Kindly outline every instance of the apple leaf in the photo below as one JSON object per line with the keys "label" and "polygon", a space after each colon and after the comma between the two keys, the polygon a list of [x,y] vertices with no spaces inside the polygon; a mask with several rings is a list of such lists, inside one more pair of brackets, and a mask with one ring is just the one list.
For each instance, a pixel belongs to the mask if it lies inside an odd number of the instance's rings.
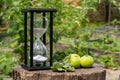
{"label": "apple leaf", "polygon": [[75,68],[69,65],[71,64],[64,62],[55,62],[51,68],[52,71],[57,72],[71,72],[75,71]]}

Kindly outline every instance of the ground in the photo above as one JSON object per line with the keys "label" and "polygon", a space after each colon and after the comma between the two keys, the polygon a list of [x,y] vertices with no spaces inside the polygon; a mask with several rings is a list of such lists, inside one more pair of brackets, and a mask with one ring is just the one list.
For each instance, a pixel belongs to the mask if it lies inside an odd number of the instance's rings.
{"label": "ground", "polygon": [[[106,75],[106,80],[120,80],[119,76],[120,77],[120,69],[119,70],[106,69],[106,73],[108,74]],[[118,78],[119,78],[119,79]]]}

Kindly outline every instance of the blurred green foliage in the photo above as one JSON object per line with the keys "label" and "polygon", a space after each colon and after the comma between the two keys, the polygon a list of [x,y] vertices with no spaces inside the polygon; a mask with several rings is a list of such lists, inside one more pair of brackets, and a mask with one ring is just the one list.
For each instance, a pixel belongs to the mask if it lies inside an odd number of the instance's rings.
{"label": "blurred green foliage", "polygon": [[1,54],[0,59],[0,80],[7,77],[10,77],[11,71],[12,73],[12,68],[18,64],[19,57],[18,59],[16,55],[16,57],[11,56],[14,55],[7,52],[3,52],[1,53],[0,54]]}
{"label": "blurred green foliage", "polygon": [[[84,49],[84,47],[89,47],[89,46],[94,48],[101,49],[117,51],[119,51],[119,49],[118,49],[119,45],[114,40],[113,43],[115,43],[109,46],[108,44],[104,44],[105,42],[105,41],[103,37],[100,43],[100,41],[91,43],[87,44],[89,43],[85,40],[89,40],[91,36],[92,33],[88,31],[85,32],[83,29],[84,28],[87,26],[89,26],[89,20],[87,14],[89,10],[96,11],[98,4],[106,0],[81,0],[78,2],[78,6],[73,5],[66,2],[64,2],[61,0],[0,0],[0,5],[2,6],[4,5],[5,7],[0,9],[0,15],[5,22],[9,24],[9,28],[7,32],[10,34],[12,34],[12,42],[10,46],[11,47],[14,49],[14,52],[19,53],[22,55],[22,59],[23,57],[23,44],[24,40],[23,35],[24,32],[23,27],[24,23],[23,22],[23,16],[21,12],[22,9],[27,8],[55,8],[58,10],[56,14],[55,12],[54,19],[54,42],[56,42],[62,38],[63,37],[71,38],[74,39],[75,42],[74,43],[68,51],[64,52],[63,56],[68,54],[69,53],[74,53],[72,52],[78,53],[78,51],[80,55],[83,55],[82,52],[85,53],[86,53],[87,50]],[[120,8],[118,3],[116,3],[116,0],[108,0],[113,3],[115,3],[113,4],[119,7],[117,8]],[[104,38],[106,39],[108,39],[109,38]],[[117,45],[118,45],[118,47],[116,47]],[[59,51],[58,54],[60,54]],[[115,22],[117,22],[116,20]],[[113,24],[115,24],[114,22]]]}
{"label": "blurred green foliage", "polygon": [[97,62],[103,66],[103,67],[108,68],[118,69],[119,67],[119,62],[116,62],[114,57],[116,56],[113,54],[107,54],[109,55],[104,55],[100,56],[97,60]]}
{"label": "blurred green foliage", "polygon": [[[11,0],[5,0],[1,1],[2,4],[0,5],[4,5],[7,7],[2,9],[0,15],[3,16],[3,20],[9,24],[9,28],[7,32],[10,34],[13,34],[12,37],[13,40],[12,41],[11,47],[17,49],[15,48],[20,48],[24,46],[22,45],[20,45],[24,42],[23,33],[24,33],[23,26],[23,16],[21,12],[22,9],[27,8],[55,8],[59,11],[55,14],[54,23],[54,42],[57,42],[60,38],[61,40],[61,36],[70,37],[74,38],[74,36],[78,35],[81,28],[86,26],[87,25],[89,21],[87,17],[87,11],[90,10],[94,10],[95,12],[97,5],[98,1],[94,0],[87,0],[79,1],[79,6],[77,7],[72,5],[68,3],[66,3],[61,0],[32,0],[34,1],[26,0],[15,0],[17,1]],[[20,51],[21,55],[23,54],[23,51]]]}
{"label": "blurred green foliage", "polygon": [[[67,50],[63,51],[59,51],[55,53],[53,58],[57,61],[60,61],[68,55],[71,54],[75,53],[81,56],[88,54],[94,57],[96,62],[102,65],[104,66],[102,67],[106,67],[109,68],[109,67],[117,69],[120,67],[119,65],[120,59],[116,57],[120,57],[120,55],[116,56],[116,53],[114,52],[120,52],[120,48],[119,50],[120,45],[120,41],[115,34],[116,33],[120,32],[119,31],[112,29],[112,30],[108,32],[104,31],[103,33],[102,30],[98,30],[101,31],[101,33],[97,32],[95,32],[97,28],[92,29],[85,27],[87,28],[83,28],[85,29],[79,32],[83,33],[78,38],[74,39],[70,39],[68,40],[67,38],[67,41],[62,39],[61,44],[62,42],[63,41],[63,44],[70,44],[69,48]],[[103,26],[103,30],[105,30],[104,28]],[[92,35],[96,35],[95,37]],[[106,27],[109,28],[109,27],[110,26]],[[114,60],[118,59],[117,60],[117,61]],[[83,31],[84,33],[81,32]],[[70,40],[72,41],[69,41]],[[105,58],[107,59],[104,59]]]}

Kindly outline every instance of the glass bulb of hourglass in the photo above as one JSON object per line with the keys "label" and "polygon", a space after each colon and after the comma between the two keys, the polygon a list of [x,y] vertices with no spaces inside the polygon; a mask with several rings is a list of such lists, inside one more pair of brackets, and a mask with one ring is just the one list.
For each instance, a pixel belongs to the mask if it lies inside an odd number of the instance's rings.
{"label": "glass bulb of hourglass", "polygon": [[34,30],[35,34],[34,34],[36,38],[36,39],[33,45],[33,54],[34,52],[33,56],[34,54],[33,60],[41,62],[43,62],[47,60],[47,57],[45,56],[47,52],[46,46],[44,45],[40,39],[40,36],[41,38],[46,31],[46,28],[34,28]]}
{"label": "glass bulb of hourglass", "polygon": [[[47,60],[46,53],[47,53],[47,49],[46,47],[40,39],[46,31],[47,30],[47,27],[46,26],[47,26],[47,20],[46,17],[42,17],[42,19],[39,21],[37,20],[35,24],[35,28],[34,28],[34,35],[36,37],[36,39],[33,45],[33,59],[34,61],[39,63],[39,62],[45,62]],[[45,25],[43,26],[43,24]],[[45,28],[43,28],[44,26]],[[40,27],[39,26],[40,26]],[[40,63],[41,64],[41,63]]]}

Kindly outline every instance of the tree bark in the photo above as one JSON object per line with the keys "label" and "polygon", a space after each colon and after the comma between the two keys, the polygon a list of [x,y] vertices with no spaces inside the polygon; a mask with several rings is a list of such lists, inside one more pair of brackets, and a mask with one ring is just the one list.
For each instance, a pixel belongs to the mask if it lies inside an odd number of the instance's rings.
{"label": "tree bark", "polygon": [[44,70],[32,71],[28,71],[19,66],[20,67],[16,67],[13,69],[12,76],[13,80],[105,80],[106,74],[105,68],[104,70],[103,68],[98,66],[94,66],[93,68],[84,68],[76,69],[76,71],[74,72],[53,72],[50,70]]}

